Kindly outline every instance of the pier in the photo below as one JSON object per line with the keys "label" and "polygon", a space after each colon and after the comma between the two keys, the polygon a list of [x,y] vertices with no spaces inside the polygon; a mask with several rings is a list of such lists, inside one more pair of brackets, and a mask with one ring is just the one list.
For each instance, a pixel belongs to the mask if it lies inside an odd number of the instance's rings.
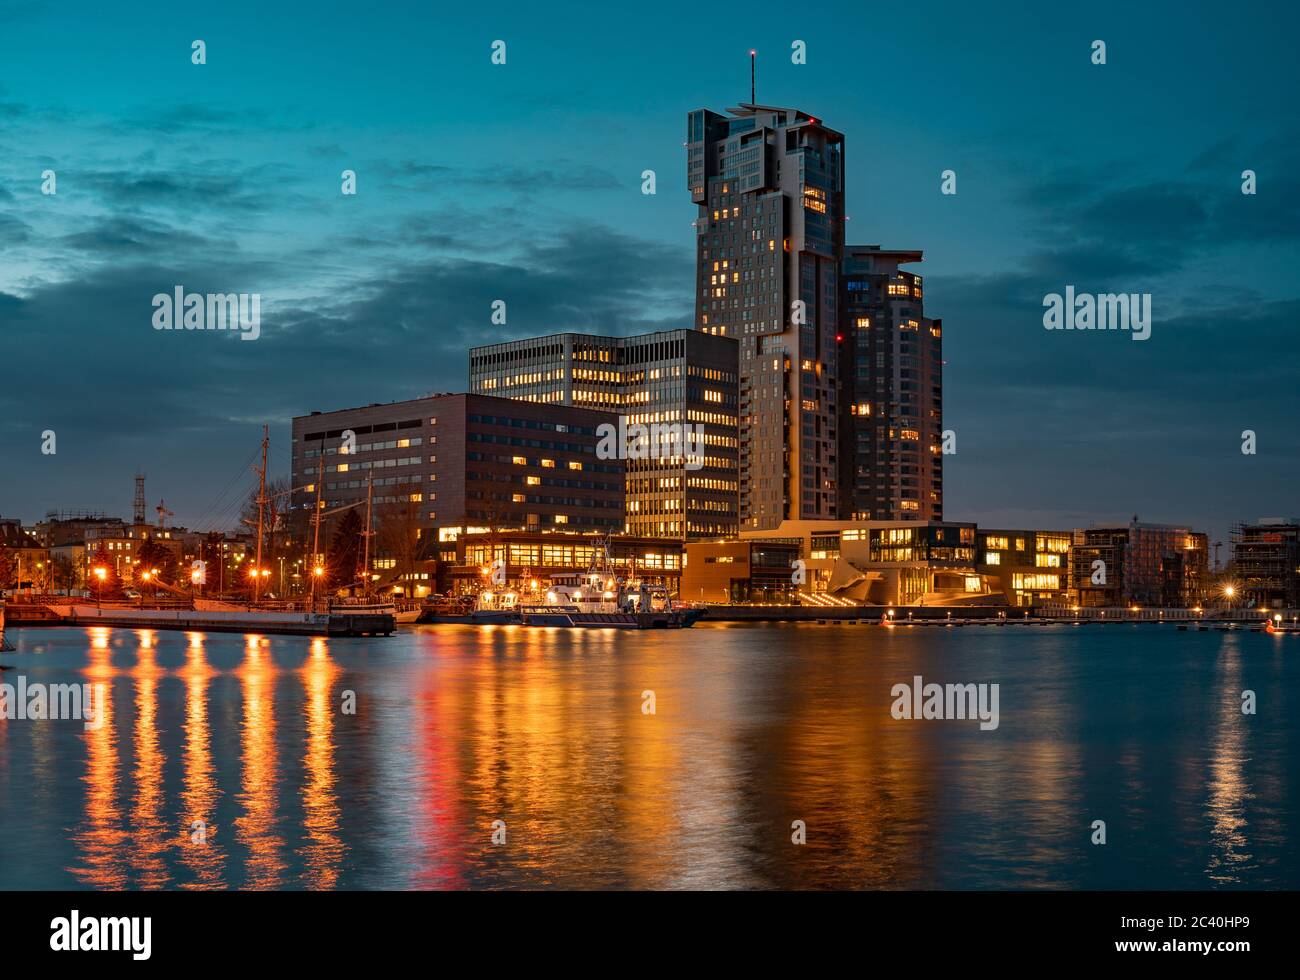
{"label": "pier", "polygon": [[7,608],[8,627],[33,626],[100,626],[190,631],[301,635],[336,637],[391,634],[396,628],[391,616],[321,609],[212,608],[222,604],[206,602],[162,608],[120,604],[108,605],[69,603],[10,603]]}

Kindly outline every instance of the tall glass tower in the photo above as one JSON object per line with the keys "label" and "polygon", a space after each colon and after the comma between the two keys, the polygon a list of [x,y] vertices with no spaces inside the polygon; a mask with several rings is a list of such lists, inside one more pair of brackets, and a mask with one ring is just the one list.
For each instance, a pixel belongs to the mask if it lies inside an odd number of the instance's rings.
{"label": "tall glass tower", "polygon": [[784,519],[843,519],[838,454],[840,437],[840,267],[844,245],[844,136],[800,110],[745,103],[722,115],[703,108],[687,114],[687,185],[699,211],[697,222],[696,329],[739,340],[740,527],[745,530],[776,527]]}

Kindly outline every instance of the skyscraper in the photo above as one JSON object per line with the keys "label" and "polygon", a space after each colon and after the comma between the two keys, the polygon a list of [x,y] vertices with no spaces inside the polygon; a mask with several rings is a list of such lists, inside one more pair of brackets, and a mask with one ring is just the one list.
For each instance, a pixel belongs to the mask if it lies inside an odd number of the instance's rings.
{"label": "skyscraper", "polygon": [[724,116],[702,108],[687,114],[687,185],[699,211],[697,222],[696,327],[704,332],[736,338],[740,343],[740,525],[749,529],[771,528],[785,519],[842,519],[839,495],[839,271],[844,239],[844,137],[800,110],[745,103]]}
{"label": "skyscraper", "polygon": [[856,519],[938,521],[943,519],[943,488],[942,321],[923,316],[923,278],[899,266],[922,261],[922,251],[884,250],[875,246],[847,246],[842,266],[844,361],[843,367],[845,415],[841,456],[846,465],[841,487],[844,492],[843,513]]}

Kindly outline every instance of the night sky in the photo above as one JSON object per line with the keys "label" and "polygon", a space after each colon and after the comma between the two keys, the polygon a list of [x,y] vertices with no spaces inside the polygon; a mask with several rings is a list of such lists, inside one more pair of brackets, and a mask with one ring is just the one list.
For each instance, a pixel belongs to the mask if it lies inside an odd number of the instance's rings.
{"label": "night sky", "polygon": [[[129,517],[135,470],[147,471],[150,508],[164,497],[178,524],[228,527],[214,500],[230,483],[245,484],[263,421],[272,424],[273,475],[287,475],[292,415],[465,389],[469,345],[566,330],[622,334],[692,325],[695,209],[685,188],[685,113],[748,100],[748,49],[758,49],[758,101],[804,109],[847,135],[849,242],[925,250],[926,314],[944,319],[946,427],[957,431],[957,455],[945,458],[946,517],[998,526],[1068,528],[1103,519],[1187,522],[1221,537],[1236,519],[1297,514],[1300,178],[1296,10],[1287,3],[1089,3],[1073,14],[1039,3],[642,5],[444,4],[52,4],[0,1],[0,514],[35,522],[50,508],[89,508]],[[1070,284],[1082,291],[1152,293],[1153,337],[1043,330],[1043,297]],[[152,330],[151,297],[180,285],[197,292],[260,292],[262,337]],[[492,300],[508,302],[508,326],[490,326]],[[340,195],[342,170],[358,172],[358,195]],[[958,194],[940,195],[942,170],[956,170]],[[1258,455],[1241,454],[1242,430],[1258,433]],[[641,194],[642,170],[657,171],[658,194]],[[207,65],[191,65],[192,40],[207,42]],[[1092,40],[1107,42],[1107,65],[1090,63]],[[1244,169],[1258,173],[1258,194],[1240,193]],[[57,195],[41,195],[43,170],[57,172]],[[793,40],[807,42],[807,65],[790,63]],[[57,455],[40,454],[45,429],[57,432]],[[507,64],[490,64],[495,39],[507,42]]]}

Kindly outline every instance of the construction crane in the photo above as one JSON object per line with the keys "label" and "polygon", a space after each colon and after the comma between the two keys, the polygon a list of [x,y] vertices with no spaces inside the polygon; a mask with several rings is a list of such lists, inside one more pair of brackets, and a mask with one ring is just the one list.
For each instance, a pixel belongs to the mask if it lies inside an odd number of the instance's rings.
{"label": "construction crane", "polygon": [[166,525],[166,518],[174,516],[174,512],[165,507],[165,501],[160,499],[160,503],[155,509],[158,515],[158,525],[159,529],[165,529]]}

